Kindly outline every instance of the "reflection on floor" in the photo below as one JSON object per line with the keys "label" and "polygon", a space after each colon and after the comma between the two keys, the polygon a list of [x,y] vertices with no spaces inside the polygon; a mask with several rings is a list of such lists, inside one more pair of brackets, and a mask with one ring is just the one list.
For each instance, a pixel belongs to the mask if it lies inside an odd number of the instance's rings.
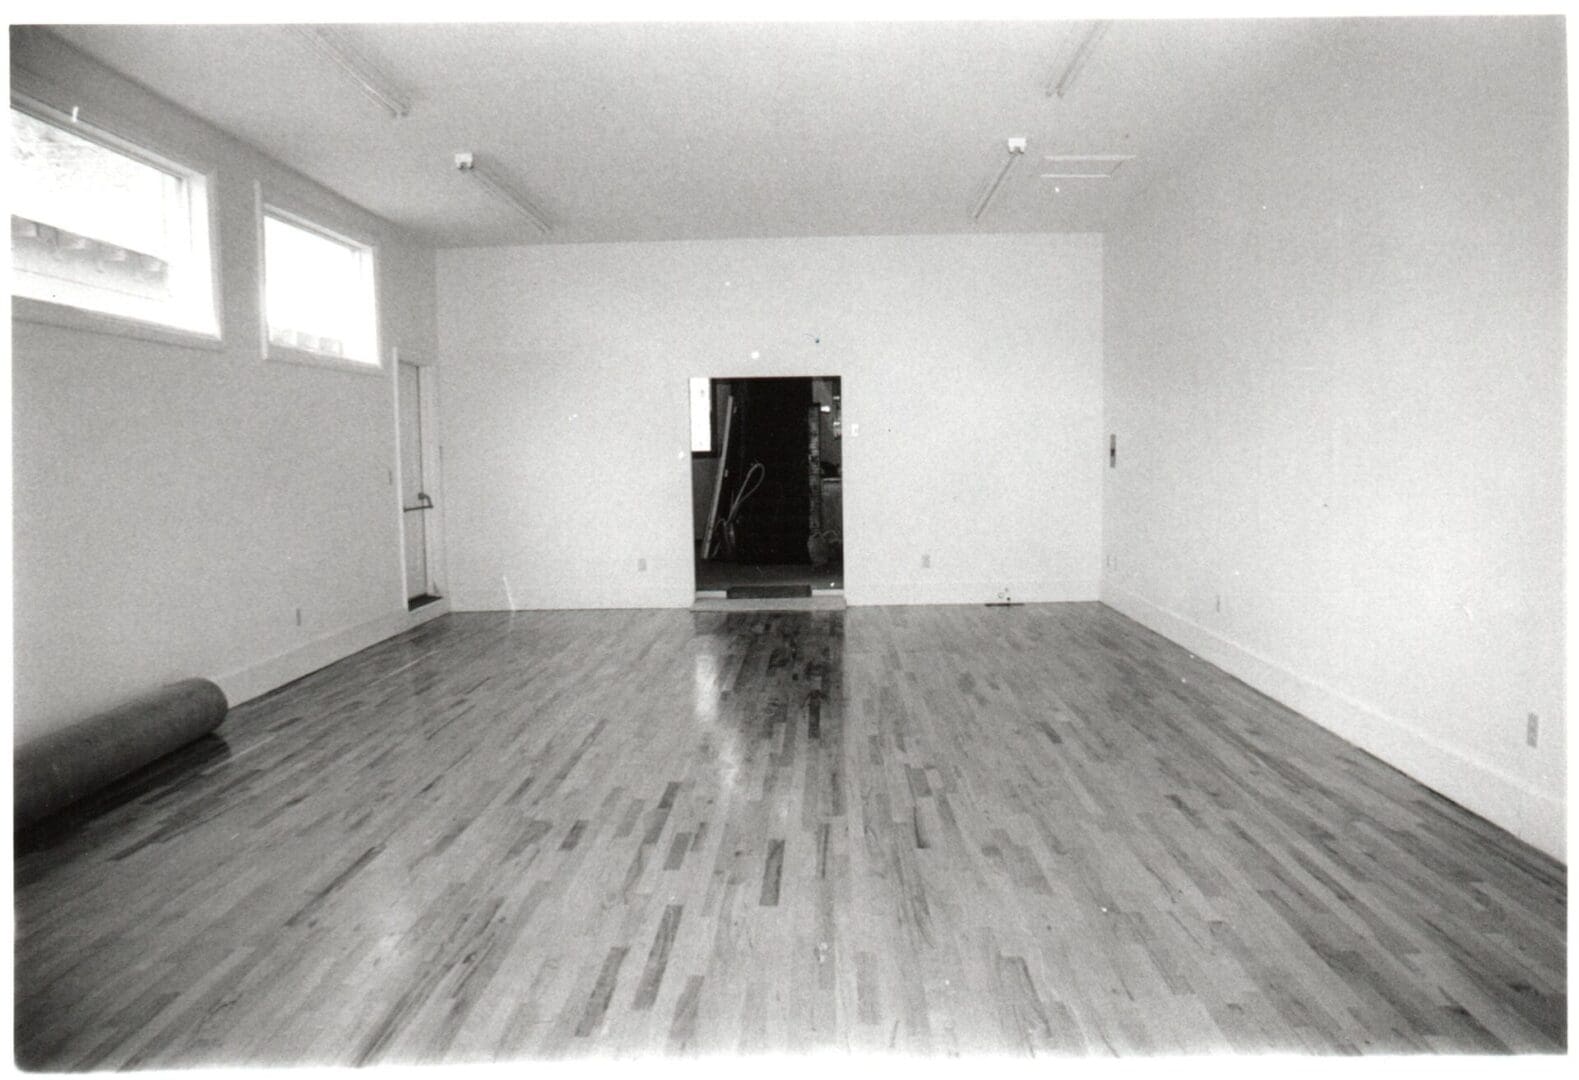
{"label": "reflection on floor", "polygon": [[767,585],[804,585],[815,589],[843,589],[843,572],[842,559],[836,556],[825,566],[817,568],[808,564],[792,565],[753,565],[712,560],[696,559],[696,588],[698,592],[724,591],[732,587]]}

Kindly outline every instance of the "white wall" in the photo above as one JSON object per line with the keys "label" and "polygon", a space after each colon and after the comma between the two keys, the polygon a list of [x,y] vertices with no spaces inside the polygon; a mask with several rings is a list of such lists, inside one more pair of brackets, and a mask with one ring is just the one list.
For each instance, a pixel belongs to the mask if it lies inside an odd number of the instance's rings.
{"label": "white wall", "polygon": [[693,599],[691,470],[687,381],[690,376],[842,375],[846,595],[853,604],[981,602],[1008,586],[1017,600],[1096,599],[1100,574],[1101,237],[1043,236],[891,237],[486,248],[439,252],[437,277],[452,599],[458,609],[687,605]]}
{"label": "white wall", "polygon": [[[1106,240],[1106,409],[1119,443],[1119,469],[1105,472],[1105,600],[1551,853],[1562,852],[1564,823],[1563,576],[1566,123],[1563,23],[1553,20],[1346,23],[1283,92],[1247,105],[1247,122],[1153,191]],[[1526,714],[1540,715],[1540,746],[1525,746]]]}
{"label": "white wall", "polygon": [[13,319],[15,738],[21,743],[137,692],[189,675],[216,678],[235,704],[405,627],[399,516],[389,472],[396,462],[392,378],[260,360],[254,182],[262,180],[274,196],[317,209],[334,223],[380,242],[384,346],[421,358],[434,356],[432,255],[373,218],[49,38],[14,37],[13,80],[45,73],[50,104],[82,107],[84,118],[158,143],[159,150],[216,167],[224,313],[222,348],[189,347]]}

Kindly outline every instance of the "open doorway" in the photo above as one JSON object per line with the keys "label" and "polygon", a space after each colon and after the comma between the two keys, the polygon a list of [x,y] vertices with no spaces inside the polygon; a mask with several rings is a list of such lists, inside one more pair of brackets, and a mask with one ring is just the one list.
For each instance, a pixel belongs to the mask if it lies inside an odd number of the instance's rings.
{"label": "open doorway", "polygon": [[693,512],[697,595],[701,596],[789,597],[842,592],[844,583],[842,509],[842,393],[838,376],[775,378],[693,379],[692,388]]}
{"label": "open doorway", "polygon": [[406,594],[408,610],[413,611],[439,600],[440,532],[433,493],[437,491],[437,470],[433,404],[433,369],[400,360],[397,369],[398,430]]}

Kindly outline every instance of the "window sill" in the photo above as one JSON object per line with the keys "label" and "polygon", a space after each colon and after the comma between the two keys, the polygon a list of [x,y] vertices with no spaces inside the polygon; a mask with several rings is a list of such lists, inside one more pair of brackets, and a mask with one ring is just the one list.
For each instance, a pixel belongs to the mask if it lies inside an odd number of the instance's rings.
{"label": "window sill", "polygon": [[84,309],[33,298],[12,295],[12,321],[46,325],[68,329],[129,338],[186,348],[218,352],[224,349],[223,337],[219,332],[210,333]]}
{"label": "window sill", "polygon": [[264,360],[322,368],[366,375],[381,376],[385,374],[384,365],[378,361],[358,361],[344,357],[285,346],[269,342],[264,349]]}

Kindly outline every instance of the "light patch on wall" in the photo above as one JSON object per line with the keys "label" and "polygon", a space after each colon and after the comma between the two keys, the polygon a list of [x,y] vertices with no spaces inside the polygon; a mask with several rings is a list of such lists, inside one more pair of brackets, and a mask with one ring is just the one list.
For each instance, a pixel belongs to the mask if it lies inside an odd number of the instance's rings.
{"label": "light patch on wall", "polygon": [[710,379],[706,377],[693,377],[689,379],[690,389],[691,447],[692,453],[706,453],[712,451],[712,424]]}

